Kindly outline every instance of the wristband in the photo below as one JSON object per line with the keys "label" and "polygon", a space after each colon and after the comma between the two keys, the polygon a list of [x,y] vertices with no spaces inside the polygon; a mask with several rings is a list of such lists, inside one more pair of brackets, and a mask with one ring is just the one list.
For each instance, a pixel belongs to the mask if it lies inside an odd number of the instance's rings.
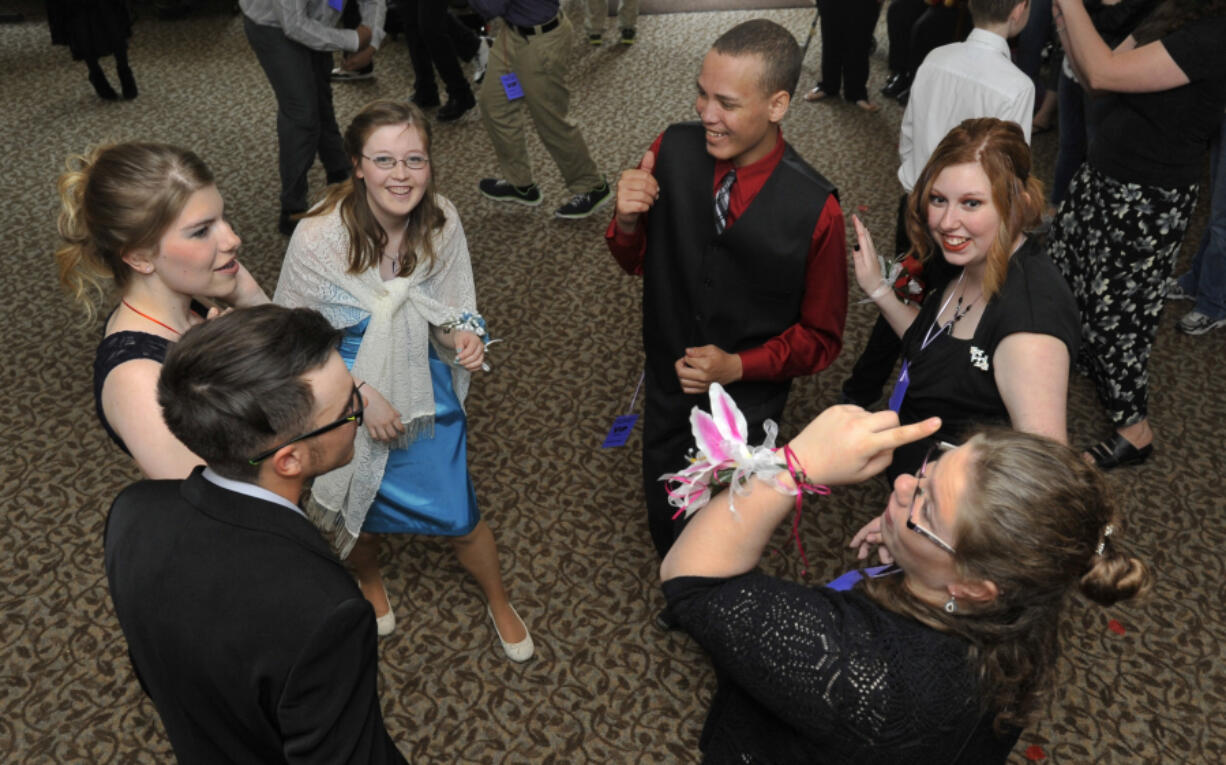
{"label": "wristband", "polygon": [[870,300],[874,301],[888,293],[891,289],[891,285],[883,278],[880,283],[869,295]]}
{"label": "wristband", "polygon": [[[729,510],[735,514],[735,496],[748,493],[750,478],[756,478],[783,494],[796,496],[796,514],[793,531],[807,574],[807,559],[799,539],[799,517],[803,495],[809,493],[829,495],[829,488],[811,482],[803,472],[799,460],[787,444],[777,453],[774,446],[778,430],[776,423],[768,419],[763,423],[764,443],[754,448],[747,444],[747,422],[733,400],[717,382],[709,386],[712,415],[696,407],[691,410],[691,425],[697,447],[689,457],[691,464],[682,471],[661,476],[671,505],[677,508],[674,519],[683,514],[688,517],[709,502],[715,490],[729,486]],[[786,472],[792,476],[794,487],[788,487],[779,477]]]}

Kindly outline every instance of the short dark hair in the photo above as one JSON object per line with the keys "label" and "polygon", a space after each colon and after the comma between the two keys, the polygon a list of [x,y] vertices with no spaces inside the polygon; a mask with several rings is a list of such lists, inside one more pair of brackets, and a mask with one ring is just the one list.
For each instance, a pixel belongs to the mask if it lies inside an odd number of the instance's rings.
{"label": "short dark hair", "polygon": [[985,24],[998,24],[1006,22],[1015,7],[1030,0],[969,0],[969,7],[975,26],[981,26]]}
{"label": "short dark hair", "polygon": [[722,54],[733,56],[758,55],[764,64],[761,86],[767,95],[783,90],[791,96],[795,90],[799,79],[802,61],[800,47],[791,33],[777,23],[763,19],[753,19],[733,27],[718,38],[711,48]]}
{"label": "short dark hair", "polygon": [[315,402],[310,386],[302,375],[325,364],[338,345],[340,334],[315,309],[291,308],[269,304],[233,311],[192,328],[169,350],[158,380],[158,398],[168,430],[219,474],[237,480],[252,480],[260,470],[247,459],[281,440],[297,436],[307,428]]}

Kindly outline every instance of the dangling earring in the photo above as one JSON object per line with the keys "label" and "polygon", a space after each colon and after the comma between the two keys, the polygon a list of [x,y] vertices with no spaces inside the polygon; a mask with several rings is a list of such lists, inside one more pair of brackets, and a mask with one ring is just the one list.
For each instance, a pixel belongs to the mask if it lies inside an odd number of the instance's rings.
{"label": "dangling earring", "polygon": [[956,613],[958,609],[956,601],[955,596],[951,594],[948,601],[944,605],[944,609],[947,613],[952,614]]}

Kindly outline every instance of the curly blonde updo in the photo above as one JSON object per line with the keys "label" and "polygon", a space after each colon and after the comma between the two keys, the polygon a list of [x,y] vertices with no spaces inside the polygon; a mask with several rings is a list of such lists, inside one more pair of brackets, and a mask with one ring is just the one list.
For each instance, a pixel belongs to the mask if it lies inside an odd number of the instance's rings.
{"label": "curly blonde updo", "polygon": [[200,158],[188,150],[169,145],[150,143],[125,143],[98,147],[87,154],[70,157],[57,183],[61,204],[57,227],[64,244],[55,253],[61,284],[92,320],[108,281],[122,290],[132,274],[122,256],[137,249],[154,248],[167,228],[174,222],[193,193],[214,184],[213,174]]}

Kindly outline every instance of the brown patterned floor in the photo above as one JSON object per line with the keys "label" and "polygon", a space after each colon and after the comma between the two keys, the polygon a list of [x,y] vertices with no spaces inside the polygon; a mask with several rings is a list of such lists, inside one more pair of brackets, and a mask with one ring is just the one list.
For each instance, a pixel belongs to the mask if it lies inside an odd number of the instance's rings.
{"label": "brown patterned floor", "polygon": [[[422,537],[395,540],[384,563],[401,628],[381,644],[382,698],[390,730],[417,762],[695,762],[697,737],[714,681],[706,659],[686,636],[657,632],[650,619],[661,604],[651,547],[642,524],[636,436],[625,449],[598,449],[613,418],[626,410],[641,367],[638,281],[621,275],[600,240],[607,218],[561,223],[548,215],[566,197],[560,178],[531,131],[529,139],[547,204],[537,209],[500,207],[477,196],[475,180],[496,171],[487,138],[476,115],[436,130],[439,183],[463,214],[484,311],[503,343],[492,350],[494,373],[477,380],[470,398],[472,468],[485,516],[497,532],[513,597],[539,645],[537,660],[518,667],[501,658],[476,591],[444,545]],[[177,22],[140,21],[131,56],[142,94],[134,103],[101,103],[63,49],[50,49],[45,24],[0,25],[0,153],[4,276],[0,283],[0,445],[0,758],[6,762],[162,763],[170,753],[156,715],[132,676],[102,578],[101,529],[109,499],[138,473],[103,436],[93,415],[89,369],[99,328],[84,325],[54,283],[54,178],[66,155],[104,140],[153,139],[194,147],[215,170],[251,270],[271,289],[286,241],[274,232],[277,191],[272,95],[243,37],[239,17],[218,14]],[[1075,603],[1068,617],[1060,691],[1013,755],[1020,764],[1028,747],[1040,746],[1050,763],[1219,762],[1226,760],[1223,580],[1222,428],[1226,415],[1220,383],[1226,331],[1192,339],[1172,331],[1182,305],[1166,309],[1153,362],[1153,418],[1160,449],[1148,465],[1112,476],[1129,525],[1124,541],[1150,560],[1160,579],[1149,602],[1106,610]],[[692,79],[709,41],[750,14],[727,12],[643,17],[634,48],[576,46],[571,74],[576,117],[598,163],[610,176],[639,157],[664,124],[691,115]],[[888,235],[894,214],[898,106],[870,115],[844,103],[795,104],[785,123],[787,138],[839,186],[846,211],[859,210],[873,231]],[[875,482],[810,504],[803,531],[814,583],[848,566],[844,540],[880,507],[885,491]],[[848,318],[847,351],[829,371],[795,385],[785,434],[832,402],[873,317],[868,307],[855,305]],[[406,97],[411,91],[407,54],[399,41],[379,54],[376,80],[334,89],[342,121],[375,96]],[[1086,380],[1072,383],[1070,428],[1079,443],[1102,435],[1101,413]],[[767,567],[799,578],[797,556],[782,532]],[[804,38],[812,13],[797,9],[763,12]],[[1040,166],[1050,173],[1055,137],[1036,137]],[[881,86],[885,51],[874,56],[872,88]],[[811,84],[816,52],[811,50],[803,85]],[[1192,235],[1203,228],[1203,204]]]}

